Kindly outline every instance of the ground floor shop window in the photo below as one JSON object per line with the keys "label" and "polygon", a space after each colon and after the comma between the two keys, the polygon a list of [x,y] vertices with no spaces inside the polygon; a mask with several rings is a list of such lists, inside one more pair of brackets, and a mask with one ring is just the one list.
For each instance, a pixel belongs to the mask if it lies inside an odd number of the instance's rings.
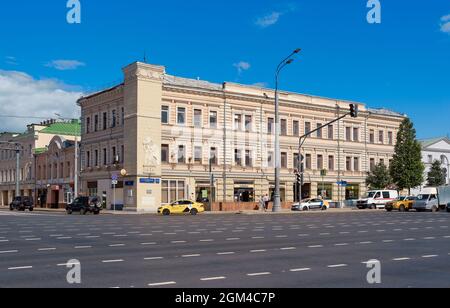
{"label": "ground floor shop window", "polygon": [[333,196],[332,193],[333,189],[332,184],[328,183],[323,183],[325,184],[319,183],[318,182],[317,196],[321,196],[323,199],[328,200],[332,200]]}
{"label": "ground floor shop window", "polygon": [[211,187],[205,187],[197,187],[196,189],[195,200],[196,202],[207,203],[209,202],[210,198],[212,198],[212,202],[216,201],[215,200],[215,188],[212,188],[212,195],[211,192]]}
{"label": "ground floor shop window", "polygon": [[[286,198],[286,189],[284,187],[280,187],[280,196],[281,202],[285,202]],[[274,200],[274,194],[275,188],[270,188],[270,194],[269,194],[271,202],[275,201]]]}
{"label": "ground floor shop window", "polygon": [[161,200],[163,204],[169,204],[178,200],[185,199],[186,197],[186,193],[185,181],[179,180],[163,180],[162,183],[162,198]]}
{"label": "ground floor shop window", "polygon": [[254,189],[252,188],[236,188],[234,189],[234,193],[235,201],[238,202],[255,202]]}
{"label": "ground floor shop window", "polygon": [[346,200],[354,200],[359,199],[359,193],[360,189],[359,188],[359,184],[349,184],[346,188]]}
{"label": "ground floor shop window", "polygon": [[[307,183],[302,186],[302,200],[309,198],[310,198],[311,194],[311,184]],[[299,184],[297,183],[295,183],[293,188],[294,194],[294,201],[297,202],[299,201]]]}

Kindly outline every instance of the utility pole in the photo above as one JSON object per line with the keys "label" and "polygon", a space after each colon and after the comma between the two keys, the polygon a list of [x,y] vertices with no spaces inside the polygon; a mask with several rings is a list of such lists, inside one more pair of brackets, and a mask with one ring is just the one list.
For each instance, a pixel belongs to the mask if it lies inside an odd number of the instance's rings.
{"label": "utility pole", "polygon": [[75,140],[75,149],[74,174],[74,198],[75,200],[78,196],[78,173],[79,175],[78,168],[78,138],[76,135]]}
{"label": "utility pole", "polygon": [[15,151],[16,153],[16,190],[15,197],[19,197],[21,196],[20,189],[20,145],[18,144],[15,145],[16,149]]}

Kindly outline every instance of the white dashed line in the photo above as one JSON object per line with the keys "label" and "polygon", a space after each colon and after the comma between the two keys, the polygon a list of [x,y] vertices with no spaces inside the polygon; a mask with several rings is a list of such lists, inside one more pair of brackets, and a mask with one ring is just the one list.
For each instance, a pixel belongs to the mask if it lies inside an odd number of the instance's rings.
{"label": "white dashed line", "polygon": [[87,249],[92,248],[92,246],[75,246],[74,249]]}
{"label": "white dashed line", "polygon": [[150,245],[154,245],[158,244],[154,242],[151,242],[147,243],[141,243],[141,245],[146,246]]}
{"label": "white dashed line", "polygon": [[298,248],[294,247],[288,247],[284,248],[279,249],[283,251],[290,250],[295,250]]}
{"label": "white dashed line", "polygon": [[0,251],[0,254],[17,253],[18,253],[18,250],[11,250],[7,251]]}
{"label": "white dashed line", "polygon": [[190,255],[182,255],[182,258],[186,258],[199,257],[202,255],[198,254],[192,254]]}
{"label": "white dashed line", "polygon": [[336,244],[334,245],[339,247],[340,246],[347,246],[350,244],[346,243],[338,243],[340,244]]}
{"label": "white dashed line", "polygon": [[422,258],[435,258],[439,256],[437,255],[426,255],[422,256]]}
{"label": "white dashed line", "polygon": [[143,259],[148,261],[151,260],[160,260],[165,258],[161,257],[147,257],[149,258],[145,258]]}
{"label": "white dashed line", "polygon": [[120,259],[116,260],[103,260],[102,263],[117,263],[124,262],[124,260]]}
{"label": "white dashed line", "polygon": [[38,249],[38,251],[53,251],[57,249],[55,248],[42,248]]}
{"label": "white dashed line", "polygon": [[220,253],[217,253],[217,255],[232,255],[236,253],[234,252],[224,252]]}
{"label": "white dashed line", "polygon": [[267,250],[263,249],[259,250],[251,250],[250,253],[258,253],[267,252]]}
{"label": "white dashed line", "polygon": [[310,245],[312,246],[308,246],[308,248],[323,248],[323,245]]}
{"label": "white dashed line", "polygon": [[34,267],[32,266],[24,266],[20,267],[11,267],[7,269],[9,270],[18,270],[31,269]]}
{"label": "white dashed line", "polygon": [[151,287],[161,286],[174,285],[177,283],[173,281],[169,281],[171,282],[165,282],[155,283],[151,283],[147,285]]}
{"label": "white dashed line", "polygon": [[258,276],[271,275],[271,273],[269,272],[262,272],[260,273],[250,273],[246,275],[252,277]]}
{"label": "white dashed line", "polygon": [[227,278],[223,276],[219,276],[221,277],[216,277],[202,278],[199,280],[204,281],[208,281],[223,280]]}
{"label": "white dashed line", "polygon": [[299,268],[297,269],[291,269],[290,272],[300,272],[309,271],[312,269],[310,268]]}
{"label": "white dashed line", "polygon": [[396,258],[392,260],[394,261],[405,261],[410,260],[412,259],[408,257],[405,257],[401,258]]}
{"label": "white dashed line", "polygon": [[329,265],[326,267],[331,268],[339,268],[346,267],[349,265],[345,264],[338,264],[334,265]]}
{"label": "white dashed line", "polygon": [[126,245],[124,244],[111,244],[113,245],[109,245],[109,247],[122,247]]}

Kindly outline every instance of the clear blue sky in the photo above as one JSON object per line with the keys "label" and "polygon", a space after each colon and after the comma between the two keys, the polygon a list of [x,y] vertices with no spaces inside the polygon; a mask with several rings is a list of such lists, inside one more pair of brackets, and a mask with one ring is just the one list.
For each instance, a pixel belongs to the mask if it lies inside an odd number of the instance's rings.
{"label": "clear blue sky", "polygon": [[[282,74],[282,89],[327,97],[360,101],[372,107],[385,107],[408,114],[415,121],[420,138],[450,134],[450,33],[449,29],[450,1],[444,0],[422,1],[382,0],[382,23],[378,25],[367,24],[367,0],[311,0],[297,1],[251,0],[207,1],[203,0],[165,1],[133,0],[126,1],[82,0],[82,24],[70,26],[66,21],[66,0],[34,1],[8,1],[0,3],[0,70],[25,72],[37,80],[50,78],[85,92],[103,87],[122,78],[121,68],[134,61],[143,59],[144,50],[150,63],[166,65],[169,74],[218,82],[229,81],[250,84],[261,83],[273,88],[273,70],[281,58],[298,46],[304,49],[298,61]],[[71,60],[84,65],[64,70],[57,69],[56,60]],[[240,70],[234,65],[243,62]]]}

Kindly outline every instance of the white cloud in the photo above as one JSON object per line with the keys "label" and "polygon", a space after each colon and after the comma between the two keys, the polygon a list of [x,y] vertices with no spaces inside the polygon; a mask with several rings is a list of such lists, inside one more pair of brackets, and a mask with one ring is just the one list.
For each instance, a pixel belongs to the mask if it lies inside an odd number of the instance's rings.
{"label": "white cloud", "polygon": [[13,65],[18,65],[17,60],[15,57],[11,56],[7,56],[6,59],[6,64]]}
{"label": "white cloud", "polygon": [[449,15],[443,16],[441,19],[441,31],[445,33],[450,34],[450,13]]}
{"label": "white cloud", "polygon": [[[11,115],[23,117],[33,117],[54,118],[56,112],[66,117],[78,118],[80,114],[79,108],[76,104],[77,99],[82,96],[82,92],[66,85],[56,80],[48,79],[44,79],[38,80],[27,74],[22,72],[0,70],[0,115]],[[26,130],[26,125],[35,122],[41,122],[35,119],[0,118],[0,131],[5,131],[22,132]]]}
{"label": "white cloud", "polygon": [[251,66],[250,63],[243,61],[241,61],[241,62],[233,64],[233,66],[237,69],[239,74],[250,69]]}
{"label": "white cloud", "polygon": [[270,26],[275,25],[279,20],[283,13],[276,11],[264,16],[257,19],[255,23],[256,25],[262,28],[266,28]]}
{"label": "white cloud", "polygon": [[75,60],[55,60],[46,64],[47,67],[55,68],[55,69],[63,71],[66,70],[74,70],[80,67],[82,67],[86,65],[85,63]]}

